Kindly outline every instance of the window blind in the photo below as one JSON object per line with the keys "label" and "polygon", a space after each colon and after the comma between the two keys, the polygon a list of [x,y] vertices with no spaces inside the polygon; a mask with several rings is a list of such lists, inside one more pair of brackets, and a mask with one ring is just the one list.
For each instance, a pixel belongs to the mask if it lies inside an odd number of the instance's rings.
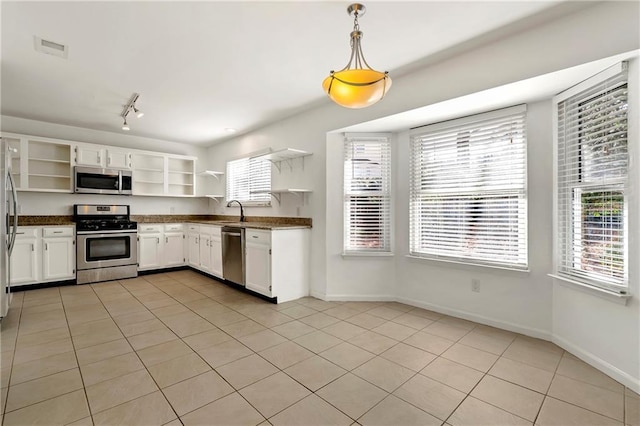
{"label": "window blind", "polygon": [[627,171],[628,167],[627,134],[627,79],[625,67],[620,64],[613,73],[609,70],[572,89],[572,93],[568,96],[561,94],[556,98],[557,110],[557,177],[557,273],[593,286],[616,290],[620,290],[627,285]]}
{"label": "window blind", "polygon": [[344,252],[391,252],[391,201],[390,197],[391,175],[391,144],[388,137],[383,136],[377,137],[349,137],[345,138],[344,165]]}
{"label": "window blind", "polygon": [[271,196],[269,192],[271,189],[271,163],[264,160],[258,160],[250,158],[241,159],[227,162],[226,173],[226,199],[230,201],[235,199],[250,204],[257,204],[261,205],[270,204]]}
{"label": "window blind", "polygon": [[410,197],[410,251],[412,255],[438,259],[522,269],[527,268],[527,227],[525,105],[435,124],[417,129],[411,134]]}

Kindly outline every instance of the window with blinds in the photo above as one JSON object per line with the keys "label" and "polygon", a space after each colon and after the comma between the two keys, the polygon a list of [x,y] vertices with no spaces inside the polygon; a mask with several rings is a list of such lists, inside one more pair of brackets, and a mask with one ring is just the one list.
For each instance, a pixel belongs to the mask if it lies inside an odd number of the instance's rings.
{"label": "window with blinds", "polygon": [[248,158],[241,159],[227,162],[226,173],[226,199],[229,201],[234,199],[249,205],[270,205],[271,200],[271,196],[269,192],[271,189],[271,163],[268,161]]}
{"label": "window with blinds", "polygon": [[526,270],[528,264],[527,249],[526,143],[525,129],[526,107],[524,105],[427,126],[413,130],[411,137],[410,196],[410,254],[420,257]]}
{"label": "window with blinds", "polygon": [[557,200],[557,257],[556,261],[557,273],[585,284],[621,292],[627,285],[627,201],[628,183],[627,118],[628,114],[626,65],[619,64],[559,95],[554,99],[557,109]]}
{"label": "window with blinds", "polygon": [[391,144],[389,138],[385,136],[349,136],[345,139],[344,172],[344,253],[378,253],[391,251],[391,199],[390,195],[391,177]]}

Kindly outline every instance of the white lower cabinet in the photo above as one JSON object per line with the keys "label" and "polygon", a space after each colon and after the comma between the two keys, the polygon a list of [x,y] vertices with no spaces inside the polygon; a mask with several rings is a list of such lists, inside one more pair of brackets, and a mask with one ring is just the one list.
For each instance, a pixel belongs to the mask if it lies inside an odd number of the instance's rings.
{"label": "white lower cabinet", "polygon": [[272,298],[271,271],[271,231],[262,231],[246,230],[245,235],[245,282],[246,288]]}
{"label": "white lower cabinet", "polygon": [[41,229],[36,227],[18,227],[14,246],[11,257],[10,267],[11,285],[14,286],[36,283],[39,277],[39,249]]}
{"label": "white lower cabinet", "polygon": [[211,250],[211,272],[212,274],[221,278],[223,277],[223,268],[222,251],[221,228],[217,226],[218,230],[218,234],[216,236],[215,231],[211,236],[210,244]]}
{"label": "white lower cabinet", "polygon": [[184,233],[182,224],[144,224],[138,227],[138,270],[142,271],[181,266],[185,265],[184,246]]}
{"label": "white lower cabinet", "polygon": [[45,227],[42,231],[43,235],[42,242],[43,255],[42,260],[43,272],[42,281],[53,281],[73,279],[75,276],[75,260],[76,254],[74,229],[71,227]]}
{"label": "white lower cabinet", "polygon": [[279,303],[300,298],[309,295],[309,278],[308,274],[309,260],[309,229],[299,229],[259,230],[245,229],[245,256],[246,288],[271,298],[277,298]]}
{"label": "white lower cabinet", "polygon": [[70,226],[48,227],[18,227],[14,249],[11,258],[11,285],[16,286],[48,282],[75,279],[75,241],[74,228]]}
{"label": "white lower cabinet", "polygon": [[188,264],[194,268],[218,277],[222,277],[222,258],[221,235],[221,227],[213,225],[189,225],[188,236]]}
{"label": "white lower cabinet", "polygon": [[162,267],[162,251],[161,238],[163,237],[162,232],[162,225],[144,225],[138,228],[138,271],[158,269]]}
{"label": "white lower cabinet", "polygon": [[199,236],[200,229],[200,225],[188,225],[188,236],[187,234],[188,242],[188,254],[187,258],[188,260],[188,264],[193,267],[199,269],[200,267],[200,234]]}
{"label": "white lower cabinet", "polygon": [[[178,225],[165,225],[164,240],[164,248],[163,253],[164,265],[167,267],[181,266],[185,264],[185,236],[182,228],[182,224]],[[180,225],[179,229],[175,228]]]}

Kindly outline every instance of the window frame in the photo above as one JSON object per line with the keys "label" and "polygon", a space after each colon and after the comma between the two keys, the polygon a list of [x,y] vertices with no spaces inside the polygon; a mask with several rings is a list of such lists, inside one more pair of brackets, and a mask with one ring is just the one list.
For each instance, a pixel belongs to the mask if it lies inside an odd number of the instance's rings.
{"label": "window frame", "polygon": [[[527,272],[529,271],[528,210],[527,118],[527,107],[523,104],[428,125],[412,129],[410,133],[409,206],[409,256],[434,261]],[[428,242],[420,241],[418,235],[422,223],[416,210],[421,204],[424,208],[425,201],[418,202],[418,198],[427,194],[417,182],[426,172],[421,171],[415,176],[417,163],[418,137],[443,131],[470,132],[469,128],[475,124],[489,126],[491,120],[497,120],[521,115],[522,146],[517,154],[523,168],[518,175],[522,181],[522,185],[496,190],[479,190],[475,192],[471,187],[455,191],[458,187],[448,190],[440,190],[446,199],[444,203],[434,205],[441,210],[451,206],[450,202],[458,199],[463,200],[465,196],[470,200],[483,200],[490,203],[491,197],[504,198],[513,197],[516,204],[517,213],[514,217],[517,227],[515,243],[515,261],[495,261],[484,258],[480,255],[466,254],[461,250],[451,250],[452,254],[437,253],[439,246],[435,246],[430,250],[426,247]],[[436,192],[431,192],[432,198],[436,198]],[[468,206],[462,213],[469,211]],[[459,237],[465,233],[457,233]],[[422,167],[427,162],[423,160]],[[456,146],[456,155],[459,154]]]}
{"label": "window frame", "polygon": [[[552,277],[597,291],[624,297],[628,297],[629,283],[629,234],[630,183],[631,177],[630,163],[631,159],[631,148],[629,128],[629,95],[626,99],[627,107],[626,149],[627,163],[625,176],[614,178],[602,178],[608,181],[583,182],[580,175],[576,182],[567,184],[567,188],[561,187],[560,176],[560,131],[559,112],[561,103],[571,101],[571,106],[578,108],[586,102],[606,93],[602,90],[589,94],[599,86],[608,84],[617,79],[607,90],[612,91],[626,85],[628,92],[629,82],[626,62],[621,62],[564,91],[553,98],[553,182],[554,186],[553,213],[553,237],[554,245]],[[572,193],[621,192],[623,201],[622,218],[623,240],[623,279],[617,281],[597,272],[591,273],[582,269],[564,267],[563,258],[576,257],[576,234],[582,235],[582,230],[575,230],[583,225],[581,205],[574,195],[572,199],[570,211],[563,212],[561,208],[561,193],[568,191]],[[576,174],[581,175],[583,166],[582,155],[579,155]],[[572,236],[565,238],[567,244],[563,244],[562,233]],[[576,216],[579,211],[580,221],[572,219]],[[563,147],[570,143],[564,140]]]}
{"label": "window frame", "polygon": [[[256,206],[271,206],[271,191],[272,187],[271,164],[268,160],[260,160],[250,156],[227,161],[225,169],[226,178],[225,193],[225,197],[226,201],[237,200],[247,207]],[[237,189],[235,193],[230,195],[231,185],[241,186],[241,182],[232,182],[232,179],[236,178],[235,173],[230,171],[230,167],[241,162],[247,162],[247,167],[251,168],[251,162],[265,162],[260,166],[263,168],[264,176],[258,176],[252,175],[250,171],[246,171],[247,179],[246,184],[248,188],[239,190],[248,193],[248,197],[239,196]],[[268,185],[262,185],[266,187],[256,192],[251,191],[252,182],[268,178]]]}
{"label": "window frame", "polygon": [[[345,133],[343,143],[343,199],[342,203],[343,209],[343,256],[392,256],[394,242],[393,233],[393,145],[390,133]],[[350,247],[351,218],[349,212],[349,200],[353,197],[383,197],[386,201],[380,205],[387,204],[387,215],[381,227],[383,231],[383,242],[380,247],[363,248]],[[359,191],[353,192],[348,190],[347,162],[349,161],[350,147],[353,143],[368,144],[380,144],[387,145],[386,151],[387,159],[386,164],[381,165],[382,170],[386,168],[388,172],[385,176],[381,173],[381,185],[382,191]]]}

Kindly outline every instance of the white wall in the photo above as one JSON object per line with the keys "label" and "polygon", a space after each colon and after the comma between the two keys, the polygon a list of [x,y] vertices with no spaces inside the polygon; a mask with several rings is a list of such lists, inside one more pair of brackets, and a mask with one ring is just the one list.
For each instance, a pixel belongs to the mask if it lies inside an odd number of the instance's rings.
{"label": "white wall", "polygon": [[[19,215],[72,215],[72,204],[93,203],[110,203],[131,205],[131,214],[212,214],[207,198],[198,198],[119,196],[27,192],[19,191]],[[198,157],[197,170],[207,169],[207,152],[205,148],[174,142],[140,137],[124,134],[94,130],[7,116],[2,116],[0,125],[3,132],[16,133],[111,146],[137,149]],[[209,183],[205,178],[198,178],[197,188]],[[198,190],[199,195],[204,193]]]}
{"label": "white wall", "polygon": [[[213,167],[223,171],[226,161],[265,148],[293,147],[314,152],[312,163],[299,178],[313,190],[309,204],[301,207],[300,215],[313,217],[311,260],[312,294],[332,299],[401,297],[404,302],[431,306],[480,321],[542,337],[551,338],[567,300],[553,299],[561,290],[555,288],[546,274],[551,271],[551,204],[552,188],[551,155],[552,137],[549,101],[532,103],[529,108],[529,143],[530,273],[522,273],[412,261],[403,257],[407,250],[408,223],[406,178],[401,176],[407,165],[406,134],[398,140],[396,211],[396,259],[344,259],[341,255],[342,226],[341,137],[330,133],[335,130],[596,60],[639,48],[638,27],[639,6],[637,2],[604,2],[590,4],[580,11],[462,53],[403,76],[394,78],[394,85],[383,102],[363,110],[348,110],[329,103],[210,148],[209,159]],[[629,329],[621,339],[613,339],[593,328],[590,341],[580,335],[582,329],[586,335],[591,326],[589,320],[575,332],[568,326],[559,331],[565,339],[595,356],[599,361],[589,360],[596,365],[614,364],[626,374],[625,384],[637,383],[637,341],[630,337],[638,333],[637,306],[619,311],[608,305],[600,311],[598,302],[592,300],[584,306],[597,309],[589,314],[603,323]],[[297,212],[295,202],[291,200],[281,206],[252,210],[248,214],[293,215]],[[577,311],[578,317],[590,315],[580,307],[580,297],[569,293],[565,299],[575,299],[568,311]],[[481,280],[480,294],[470,292],[471,276]],[[612,349],[592,351],[599,343],[616,345]],[[237,209],[231,210],[216,205],[216,211],[237,214]],[[612,319],[605,317],[612,309],[616,310]]]}

